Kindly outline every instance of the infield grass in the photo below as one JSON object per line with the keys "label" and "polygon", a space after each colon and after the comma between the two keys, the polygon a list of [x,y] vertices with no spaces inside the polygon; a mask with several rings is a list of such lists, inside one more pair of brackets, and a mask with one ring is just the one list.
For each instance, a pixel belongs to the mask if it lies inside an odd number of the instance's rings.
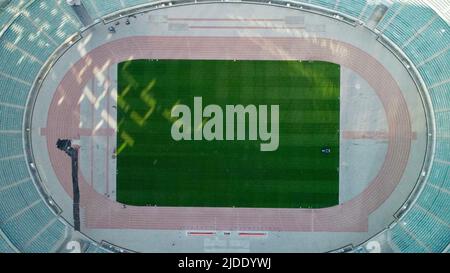
{"label": "infield grass", "polygon": [[[340,65],[322,62],[272,61],[156,60],[134,60],[118,64],[118,97],[117,190],[117,201],[125,204],[142,206],[147,205],[197,207],[319,208],[338,205],[339,187],[339,157]],[[171,108],[177,104],[185,104],[193,108],[193,97],[203,97],[203,105],[216,104],[225,109],[225,105],[280,105],[280,119],[279,149],[272,152],[260,152],[260,141],[174,141],[171,136],[171,129],[174,119],[170,117]],[[324,147],[332,148],[330,154],[321,153]]]}

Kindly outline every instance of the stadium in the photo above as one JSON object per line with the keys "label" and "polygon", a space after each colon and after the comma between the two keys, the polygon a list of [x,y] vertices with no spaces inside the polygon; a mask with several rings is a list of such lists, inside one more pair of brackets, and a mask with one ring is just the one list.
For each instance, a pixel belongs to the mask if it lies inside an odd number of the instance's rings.
{"label": "stadium", "polygon": [[449,253],[450,248],[450,3],[446,0],[158,0],[0,0],[0,253],[56,253],[169,252],[173,253],[256,252]]}

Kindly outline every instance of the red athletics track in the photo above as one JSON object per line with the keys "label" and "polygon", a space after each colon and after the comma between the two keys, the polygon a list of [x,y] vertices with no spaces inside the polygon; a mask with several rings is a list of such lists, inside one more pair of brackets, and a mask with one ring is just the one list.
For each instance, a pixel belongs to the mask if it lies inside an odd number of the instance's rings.
{"label": "red athletics track", "polygon": [[376,92],[383,105],[387,118],[389,131],[387,135],[388,147],[385,160],[378,174],[362,193],[344,204],[324,209],[206,208],[160,207],[126,207],[109,199],[98,193],[91,187],[86,175],[80,172],[81,205],[85,210],[84,224],[88,228],[189,230],[294,231],[363,232],[368,230],[368,216],[387,200],[398,184],[407,165],[412,139],[411,125],[407,105],[398,85],[391,75],[380,63],[367,53],[349,44],[333,40],[317,38],[274,38],[252,37],[171,37],[137,36],[113,41],[94,49],[76,63],[64,77],[54,95],[48,114],[47,128],[42,131],[46,134],[50,158],[56,175],[67,193],[71,195],[70,159],[55,148],[56,139],[63,137],[75,139],[87,133],[79,128],[80,99],[83,88],[93,77],[94,68],[114,65],[122,61],[132,59],[174,59],[281,60],[316,60],[332,62],[348,67],[362,76]]}

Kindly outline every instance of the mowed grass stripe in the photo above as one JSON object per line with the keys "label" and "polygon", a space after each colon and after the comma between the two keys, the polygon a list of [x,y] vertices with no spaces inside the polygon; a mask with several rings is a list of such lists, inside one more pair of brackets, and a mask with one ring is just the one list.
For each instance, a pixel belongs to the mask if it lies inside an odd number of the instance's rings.
{"label": "mowed grass stripe", "polygon": [[247,194],[245,200],[240,198],[232,191],[222,191],[218,189],[211,191],[207,194],[197,191],[186,191],[181,195],[175,191],[169,192],[167,190],[146,192],[140,189],[132,191],[124,191],[124,194],[143,200],[150,200],[142,205],[160,205],[162,201],[169,203],[181,203],[186,207],[209,207],[212,203],[219,207],[248,207],[248,203],[253,205],[250,207],[263,208],[272,208],[277,206],[281,203],[291,208],[306,208],[329,207],[336,205],[336,201],[329,201],[334,199],[334,193],[329,194],[323,193],[295,192],[291,191],[287,192],[283,191],[277,192],[272,192],[273,197],[262,199],[266,192],[251,192]]}
{"label": "mowed grass stripe", "polygon": [[[255,150],[259,148],[259,144],[254,143],[243,146],[222,145],[211,142],[206,144],[202,150],[196,151],[197,146],[193,143],[189,145],[176,144],[172,146],[165,146],[162,144],[157,144],[153,145],[153,151],[149,154],[144,154],[134,149],[136,151],[130,151],[130,155],[137,158],[141,157],[141,159],[147,158],[156,160],[160,159],[176,161],[180,159],[183,156],[198,160],[205,160],[209,159],[209,161],[218,160],[244,160],[247,155],[245,150]],[[296,144],[296,146],[284,146],[278,149],[277,153],[273,155],[261,155],[261,163],[264,158],[264,165],[270,166],[273,168],[283,168],[287,165],[278,166],[273,166],[273,162],[283,161],[287,164],[286,158],[288,158],[295,162],[296,161],[301,161],[305,164],[310,164],[305,161],[313,161],[325,163],[329,161],[334,160],[333,156],[319,156],[306,160],[312,155],[322,155],[321,150],[322,146]],[[333,150],[338,149],[338,146],[328,146]],[[175,150],[178,152],[172,153],[170,150]],[[223,153],[222,150],[227,150],[227,153]]]}
{"label": "mowed grass stripe", "polygon": [[[241,182],[241,187],[249,188],[253,186],[255,191],[263,191],[272,190],[276,192],[279,191],[285,190],[286,186],[291,187],[295,190],[298,184],[298,180],[284,180],[284,183],[279,183],[279,180],[258,180],[252,179],[248,180],[242,179]],[[322,193],[331,194],[335,192],[334,189],[328,186],[329,180],[312,180],[310,181],[304,181],[307,182],[300,190],[303,192],[316,193]],[[189,191],[202,191],[203,185],[198,183],[194,180],[187,180],[184,184],[184,190]],[[140,189],[159,191],[163,191],[167,188],[162,184],[157,184],[151,187],[147,184],[141,184]],[[227,190],[229,189],[227,185],[229,179],[220,179],[220,178],[216,180],[217,187],[223,190]],[[126,190],[131,191],[134,189],[132,188]]]}
{"label": "mowed grass stripe", "polygon": [[[175,61],[161,60],[157,61],[129,61],[119,65],[119,134],[118,147],[125,142],[120,136],[124,132],[133,139],[134,145],[123,150],[118,156],[117,198],[119,202],[135,205],[156,204],[160,206],[281,207],[325,207],[334,205],[338,203],[339,177],[337,168],[339,164],[339,86],[340,70],[338,65],[320,62],[238,61],[193,61],[187,60]],[[193,110],[193,96],[202,96],[204,105],[217,104],[224,109],[226,105],[246,104],[263,105],[280,105],[280,148],[275,152],[262,154],[259,148],[261,141],[235,141],[231,142],[211,141],[174,142],[170,136],[170,109],[177,103],[187,104]],[[149,96],[153,103],[150,117],[138,126],[136,116],[144,117],[149,111]],[[332,149],[330,156],[322,154],[321,149],[326,146]]]}
{"label": "mowed grass stripe", "polygon": [[[330,111],[339,112],[340,108],[340,102],[336,99],[289,99],[285,98],[275,99],[266,99],[259,97],[252,100],[251,98],[227,98],[227,99],[215,97],[203,97],[203,105],[216,104],[223,107],[226,105],[242,105],[246,106],[250,104],[257,105],[272,105],[276,104],[283,105],[282,113],[293,111]],[[132,105],[136,111],[145,110],[149,107],[138,97],[135,98],[127,98],[127,102]],[[180,91],[180,95],[177,100],[177,102],[188,105],[192,104],[192,97],[186,97],[185,95],[188,91],[184,92]],[[166,102],[168,107],[174,106],[167,102],[167,100],[173,103],[173,99],[178,97],[171,98],[169,95],[166,99],[162,98],[160,102],[162,105]],[[194,96],[203,96],[201,92],[196,92]]]}
{"label": "mowed grass stripe", "polygon": [[[287,149],[292,149],[296,147],[302,147],[304,146],[309,147],[317,145],[317,143],[333,143],[337,136],[338,132],[331,134],[325,134],[313,133],[315,132],[309,134],[305,133],[300,133],[291,133],[293,134],[286,133],[283,138],[283,146],[287,147]],[[152,142],[152,146],[154,146],[153,152],[152,154],[156,153],[159,150],[163,151],[162,155],[169,154],[161,148],[167,147],[167,145],[164,141],[159,138],[155,138]],[[129,151],[130,154],[141,154],[143,153],[134,149]],[[213,141],[205,144],[206,145],[217,145],[218,143],[217,141]],[[145,137],[145,134],[136,133],[135,135],[139,137]],[[256,149],[259,143],[254,143],[253,145]],[[179,155],[176,151],[175,155]]]}
{"label": "mowed grass stripe", "polygon": [[[231,177],[235,175],[228,172],[227,168],[232,169],[237,172],[242,172],[241,177],[250,176],[265,180],[270,179],[271,175],[279,176],[280,173],[269,174],[269,172],[282,172],[285,179],[289,176],[295,177],[300,175],[311,176],[318,180],[332,178],[336,177],[336,170],[326,167],[335,163],[331,157],[320,160],[306,156],[306,155],[289,158],[290,160],[281,157],[277,158],[269,158],[263,163],[256,162],[251,170],[247,170],[249,166],[242,166],[241,158],[225,157],[216,157],[212,158],[206,155],[196,155],[181,153],[179,157],[175,155],[162,157],[164,156],[154,155],[158,158],[152,169],[146,161],[147,157],[136,157],[136,160],[130,161],[134,166],[129,170],[148,169],[154,171],[158,171],[158,165],[164,164],[168,165],[172,164],[173,167],[166,166],[165,170],[178,170],[177,166],[180,157],[188,157],[192,159],[188,162],[182,165],[186,168],[196,169],[199,160],[209,161],[204,164],[202,171],[198,171],[194,173],[195,177],[202,176],[206,173],[215,179],[222,177]],[[211,160],[220,160],[224,161],[229,160],[233,160],[237,163],[217,164]],[[182,176],[187,172],[180,170],[181,175],[175,174],[170,174],[170,176]],[[302,169],[298,169],[298,161],[306,162],[301,165]],[[127,170],[125,168],[120,170]],[[168,174],[163,175],[168,176]]]}

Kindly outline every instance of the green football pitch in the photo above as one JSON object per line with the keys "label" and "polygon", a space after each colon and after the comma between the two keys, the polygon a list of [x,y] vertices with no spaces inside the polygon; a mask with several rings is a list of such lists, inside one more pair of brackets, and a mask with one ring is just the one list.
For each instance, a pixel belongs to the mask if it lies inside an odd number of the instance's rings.
{"label": "green football pitch", "polygon": [[[340,65],[325,62],[273,61],[160,60],[134,60],[118,64],[118,141],[116,150],[117,162],[117,201],[124,204],[143,206],[149,205],[166,206],[201,207],[306,208],[322,208],[338,204],[339,188],[339,159]],[[176,105],[184,104],[194,110],[194,97],[202,97],[204,107],[213,103],[225,109],[226,105],[269,105],[279,105],[279,146],[276,151],[261,152],[259,140],[223,141],[176,141],[172,138],[171,129],[175,119],[171,117],[171,110]],[[331,153],[324,153],[323,148],[329,148]]]}

